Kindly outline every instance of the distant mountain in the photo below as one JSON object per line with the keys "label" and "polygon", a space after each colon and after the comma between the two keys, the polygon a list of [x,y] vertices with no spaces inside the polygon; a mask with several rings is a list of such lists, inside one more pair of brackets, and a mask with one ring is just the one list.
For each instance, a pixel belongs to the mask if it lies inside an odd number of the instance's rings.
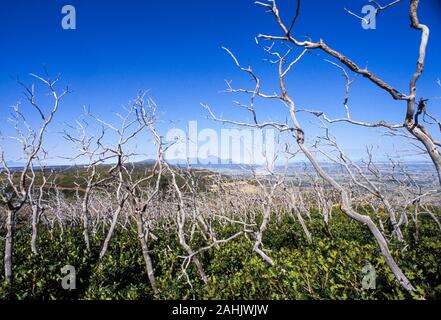
{"label": "distant mountain", "polygon": [[[233,175],[249,175],[253,172],[258,175],[267,175],[268,172],[264,164],[256,165],[235,163],[232,159],[223,159],[213,156],[209,156],[208,158],[202,159],[193,158],[189,159],[166,159],[169,164],[173,166],[184,168],[189,164],[190,168],[197,169],[201,169],[228,174]],[[428,161],[406,161],[401,163],[411,174],[430,174],[435,173],[433,163]],[[308,161],[288,162],[287,174],[304,174],[310,172],[314,172],[314,169]],[[320,166],[329,173],[338,174],[346,174],[345,169],[339,164],[328,162],[319,162]],[[47,165],[44,169],[53,170],[63,170],[69,168],[81,168],[85,165]],[[391,171],[393,166],[390,162],[384,161],[375,162],[376,167],[381,170],[387,171]],[[19,170],[24,167],[24,162],[18,161],[7,161],[8,167],[15,170]],[[157,159],[146,159],[141,161],[135,162],[135,164],[143,165],[153,165]],[[283,174],[286,170],[285,165],[277,164],[273,168],[276,173]],[[365,164],[360,166],[365,168]],[[3,167],[0,163],[0,169]]]}
{"label": "distant mountain", "polygon": [[147,159],[140,161],[139,161],[135,163],[146,164],[152,164],[156,163],[157,160],[155,159]]}
{"label": "distant mountain", "polygon": [[212,156],[208,156],[210,157],[202,159],[200,158],[178,159],[165,159],[169,164],[179,166],[186,166],[188,165],[193,168],[197,168],[213,170],[216,169],[218,170],[223,169],[239,169],[247,165],[245,165],[234,163],[232,159],[222,159],[218,157]]}
{"label": "distant mountain", "polygon": [[[24,162],[14,161],[6,161],[6,165],[10,168],[20,168],[24,166]],[[3,166],[0,162],[0,169]]]}

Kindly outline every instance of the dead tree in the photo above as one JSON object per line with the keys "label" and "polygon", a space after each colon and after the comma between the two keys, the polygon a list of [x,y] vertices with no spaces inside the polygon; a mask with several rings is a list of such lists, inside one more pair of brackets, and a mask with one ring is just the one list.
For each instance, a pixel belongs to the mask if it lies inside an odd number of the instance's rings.
{"label": "dead tree", "polygon": [[[49,189],[50,182],[53,172],[49,170],[45,169],[44,165],[39,160],[38,162],[39,166],[38,171],[39,171],[39,175],[36,174],[34,166],[34,163],[31,163],[30,170],[30,175],[31,175],[29,187],[29,203],[31,207],[32,211],[31,225],[32,229],[31,246],[31,250],[33,254],[38,254],[39,233],[41,217],[45,212],[48,206],[47,205],[48,198],[50,197],[50,187]],[[35,183],[38,177],[38,183]]]}
{"label": "dead tree", "polygon": [[276,175],[273,170],[275,162],[277,159],[276,155],[273,159],[266,159],[266,169],[269,174],[268,180],[267,178],[266,181],[262,181],[253,171],[254,181],[256,181],[260,188],[263,194],[263,198],[261,201],[262,221],[255,235],[255,242],[253,248],[253,250],[265,260],[269,265],[274,265],[273,259],[268,256],[263,250],[263,235],[267,228],[271,217],[272,211],[274,207],[273,205],[275,194],[278,188],[282,185],[284,181],[285,175]]}
{"label": "dead tree", "polygon": [[[397,222],[395,210],[391,204],[389,199],[385,192],[378,187],[367,175],[358,164],[354,162],[346,155],[338,144],[335,137],[331,136],[327,127],[325,130],[325,136],[319,138],[327,142],[327,144],[336,150],[338,154],[338,158],[336,159],[325,152],[321,149],[317,148],[325,157],[331,161],[342,165],[348,174],[352,182],[357,186],[361,188],[380,200],[383,203],[385,211],[388,213],[391,225],[392,225],[394,232],[397,236],[398,241],[404,241],[403,235],[400,227]],[[378,179],[379,177],[379,171],[374,169],[375,165],[372,161],[372,156],[368,148],[369,161],[367,165],[369,172],[373,174]]]}
{"label": "dead tree", "polygon": [[[395,100],[403,101],[406,105],[406,109],[404,123],[399,125],[389,124],[384,121],[373,123],[367,123],[350,119],[352,118],[337,119],[332,122],[339,122],[343,121],[356,125],[360,125],[369,127],[404,128],[422,144],[430,157],[437,171],[440,184],[441,184],[441,154],[438,148],[441,146],[441,142],[434,140],[426,127],[420,122],[420,115],[427,115],[426,102],[422,97],[417,104],[417,83],[423,72],[427,46],[429,38],[429,27],[421,23],[418,18],[418,14],[419,0],[410,0],[410,10],[409,8],[411,27],[421,32],[419,52],[416,69],[409,82],[409,94],[402,93],[391,85],[380,78],[366,68],[362,68],[347,56],[330,47],[322,40],[315,42],[309,40],[303,41],[299,41],[293,34],[296,17],[292,20],[289,27],[285,24],[280,16],[276,0],[269,0],[268,3],[257,1],[256,3],[268,9],[275,19],[283,34],[278,36],[263,34],[259,34],[257,38],[274,41],[280,41],[293,44],[295,46],[309,50],[319,50],[338,60],[354,73],[362,76],[381,89],[386,92]],[[381,6],[377,5],[378,10],[383,10],[391,6]],[[318,116],[324,115],[322,111]]]}
{"label": "dead tree", "polygon": [[34,85],[27,87],[23,85],[26,97],[29,103],[41,119],[42,123],[37,129],[33,129],[31,125],[27,122],[25,114],[20,109],[21,104],[17,103],[13,108],[12,119],[17,134],[15,138],[21,146],[25,162],[21,168],[9,168],[4,150],[1,151],[1,158],[3,169],[3,180],[7,182],[7,186],[3,191],[1,195],[1,201],[7,207],[6,228],[7,231],[5,241],[4,263],[5,277],[6,281],[10,286],[12,282],[13,249],[15,230],[15,222],[17,214],[25,205],[29,199],[29,186],[34,184],[35,176],[29,175],[32,166],[42,149],[46,131],[53,119],[59,108],[60,102],[68,92],[68,88],[59,93],[56,91],[55,86],[59,80],[59,76],[52,80],[49,77],[45,78],[32,74],[30,74],[48,89],[49,95],[52,99],[52,104],[49,108],[41,106],[37,99]]}
{"label": "dead tree", "polygon": [[[145,100],[145,93],[141,91],[127,109],[125,116],[119,115],[121,122],[119,127],[108,123],[95,116],[91,116],[107,130],[112,130],[118,139],[114,146],[106,144],[101,138],[97,140],[97,144],[105,155],[104,159],[115,161],[106,172],[108,176],[97,182],[102,183],[108,181],[109,177],[116,182],[112,187],[116,195],[116,207],[113,212],[110,225],[99,255],[101,260],[106,254],[110,243],[113,236],[121,213],[128,202],[129,217],[135,220],[137,227],[137,235],[140,243],[149,281],[155,294],[159,293],[153,269],[153,264],[148,246],[151,235],[148,218],[148,214],[159,192],[163,169],[163,158],[164,148],[161,138],[154,127],[156,116],[155,111],[156,107],[152,99]],[[157,160],[153,166],[140,172],[140,167],[132,160],[138,153],[129,151],[129,143],[147,131],[152,134],[157,148]]]}
{"label": "dead tree", "polygon": [[186,276],[186,269],[189,263],[193,262],[196,267],[199,274],[202,280],[206,284],[208,284],[208,278],[198,257],[195,251],[189,244],[185,233],[186,233],[185,229],[188,218],[188,213],[186,209],[186,205],[184,199],[184,195],[177,181],[176,167],[174,168],[166,162],[164,164],[167,173],[169,173],[171,177],[173,190],[177,199],[177,205],[176,220],[178,228],[178,236],[179,242],[184,250],[188,255],[184,260],[182,271]]}
{"label": "dead tree", "polygon": [[[359,223],[368,227],[375,239],[386,262],[401,285],[408,291],[414,291],[415,289],[396,263],[390,252],[387,241],[370,216],[361,214],[354,209],[354,206],[349,192],[328,173],[322,167],[305,143],[305,128],[301,126],[297,118],[296,106],[293,99],[289,94],[285,82],[285,78],[289,71],[293,70],[294,66],[304,56],[304,51],[301,53],[289,63],[287,61],[292,49],[289,47],[284,55],[275,52],[272,45],[265,50],[276,58],[273,62],[277,67],[278,71],[278,82],[281,93],[267,94],[263,93],[260,87],[260,81],[254,72],[251,67],[245,68],[240,65],[237,59],[230,50],[226,50],[236,65],[240,70],[249,74],[252,78],[256,85],[254,89],[235,89],[230,86],[229,91],[235,93],[245,93],[251,95],[251,100],[256,97],[280,101],[282,105],[288,109],[290,118],[290,123],[278,123],[274,121],[264,122],[259,122],[249,123],[223,119],[218,117],[213,113],[208,105],[203,105],[207,110],[212,118],[217,121],[247,127],[259,128],[272,127],[282,133],[287,132],[291,134],[303,154],[308,160],[318,175],[340,195],[340,204],[342,212]],[[275,5],[275,1],[272,1],[273,5],[263,4],[272,10],[274,14],[278,17],[278,11]],[[250,111],[255,114],[254,108],[250,108]],[[305,48],[312,49],[308,44]],[[274,40],[281,40],[279,36]],[[285,29],[289,35],[288,29]]]}
{"label": "dead tree", "polygon": [[[64,129],[64,138],[78,147],[79,153],[73,158],[69,158],[70,161],[81,161],[85,158],[85,163],[80,164],[81,175],[82,181],[76,181],[78,198],[81,197],[81,206],[83,225],[83,236],[87,251],[91,251],[90,242],[90,200],[93,193],[96,189],[104,185],[113,178],[108,175],[104,175],[102,170],[100,170],[100,165],[111,159],[114,155],[108,155],[102,148],[101,141],[105,135],[105,127],[102,127],[101,132],[96,136],[88,133],[88,122],[84,119],[81,121],[76,121],[77,127],[69,126],[78,132],[77,136]],[[87,117],[87,112],[84,113]]]}

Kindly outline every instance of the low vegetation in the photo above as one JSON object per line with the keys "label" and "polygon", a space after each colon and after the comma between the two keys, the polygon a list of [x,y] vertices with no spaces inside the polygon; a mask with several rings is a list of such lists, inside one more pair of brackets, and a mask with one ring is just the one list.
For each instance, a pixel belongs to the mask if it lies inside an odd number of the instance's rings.
{"label": "low vegetation", "polygon": [[[336,210],[329,226],[334,237],[330,238],[324,230],[320,219],[313,219],[308,225],[315,241],[309,244],[299,225],[288,214],[272,219],[264,239],[264,243],[275,262],[275,266],[270,266],[252,251],[253,241],[246,237],[213,247],[200,256],[209,280],[208,286],[202,282],[194,266],[190,266],[187,271],[189,283],[181,271],[183,251],[179,249],[179,240],[167,233],[157,234],[157,240],[151,242],[151,253],[158,285],[160,292],[155,295],[150,286],[136,232],[136,227],[132,225],[117,232],[105,258],[100,262],[97,254],[104,235],[98,234],[93,238],[92,252],[85,252],[81,227],[72,226],[61,234],[59,227],[51,233],[45,226],[41,234],[41,254],[31,255],[29,248],[30,232],[26,225],[19,225],[17,231],[14,288],[10,291],[1,277],[0,297],[18,299],[244,299],[409,299],[423,296],[428,299],[441,299],[441,271],[438,263],[441,259],[441,235],[429,217],[421,217],[420,238],[417,243],[412,235],[412,225],[405,234],[408,244],[405,248],[391,244],[393,254],[405,273],[418,289],[415,295],[410,295],[402,288],[388,268],[375,243],[368,231]],[[65,291],[60,284],[64,275],[60,269],[65,265],[75,266],[77,275],[77,289]],[[371,264],[376,270],[376,288],[364,290],[362,286],[364,274],[361,267]],[[237,231],[232,226],[224,227],[218,226],[219,236],[227,237]],[[203,240],[195,238],[190,245],[197,247],[202,245]]]}

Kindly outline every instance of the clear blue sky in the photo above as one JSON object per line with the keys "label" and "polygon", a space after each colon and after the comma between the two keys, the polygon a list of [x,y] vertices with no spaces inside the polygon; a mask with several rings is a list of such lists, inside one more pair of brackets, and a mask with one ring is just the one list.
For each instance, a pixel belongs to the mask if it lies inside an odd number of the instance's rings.
{"label": "clear blue sky", "polygon": [[[116,110],[133,97],[139,89],[147,89],[160,107],[162,120],[180,121],[175,126],[184,128],[189,120],[197,120],[201,127],[220,127],[207,119],[199,103],[204,101],[226,117],[246,120],[244,113],[236,110],[231,101],[238,98],[219,92],[225,88],[224,79],[233,79],[239,84],[252,84],[239,73],[220,46],[228,46],[245,66],[252,64],[264,81],[263,85],[271,92],[276,86],[274,69],[261,61],[266,55],[255,45],[254,38],[258,33],[280,33],[272,17],[250,0],[135,1],[47,0],[2,0],[0,4],[0,130],[7,132],[5,121],[8,107],[21,97],[21,89],[12,78],[19,76],[25,83],[32,80],[26,75],[30,72],[41,73],[44,64],[52,74],[61,73],[64,84],[68,84],[73,92],[65,101],[52,131],[60,130],[65,122],[71,123],[81,112],[84,105],[89,106],[96,113],[110,118],[109,111]],[[366,1],[357,0],[315,1],[302,1],[302,8],[294,33],[297,37],[309,36],[314,40],[323,39],[332,47],[346,54],[361,65],[368,64],[369,69],[403,92],[407,92],[408,82],[415,67],[420,33],[409,28],[408,0],[402,2],[379,15],[376,30],[364,30],[358,20],[344,12],[344,6],[359,14]],[[344,81],[339,71],[321,60],[326,56],[322,52],[319,56],[309,55],[300,62],[287,80],[288,88],[299,106],[324,110],[332,117],[343,116],[342,98],[344,94]],[[404,113],[404,102],[396,102],[364,79],[357,78],[351,90],[351,107],[354,118],[369,121],[380,120],[385,116],[390,122],[401,123]],[[419,93],[425,97],[441,96],[441,89],[435,82],[441,75],[441,5],[439,0],[420,1],[419,19],[431,29],[425,72],[419,83]],[[354,130],[348,135],[346,126],[335,126],[335,133],[348,151],[357,154],[362,152],[365,143],[377,143],[379,135],[372,130]],[[61,26],[61,7],[66,4],[75,5],[77,13],[77,30],[63,30]],[[284,109],[261,107],[261,119],[285,119]],[[295,1],[278,0],[282,15],[287,19],[293,15]],[[435,114],[441,115],[441,99],[430,101]],[[53,134],[50,142],[62,153],[64,145]],[[172,125],[164,121],[162,130]]]}

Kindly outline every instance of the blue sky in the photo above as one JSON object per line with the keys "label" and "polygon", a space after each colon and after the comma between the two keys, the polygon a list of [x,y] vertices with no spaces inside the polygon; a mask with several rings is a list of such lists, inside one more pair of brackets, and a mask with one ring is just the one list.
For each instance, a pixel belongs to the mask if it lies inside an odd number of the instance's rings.
{"label": "blue sky", "polygon": [[[252,65],[262,78],[264,88],[270,92],[276,89],[276,70],[261,60],[267,56],[255,45],[254,38],[259,33],[280,34],[272,16],[251,1],[245,0],[142,1],[138,0],[113,1],[59,0],[6,0],[0,2],[0,131],[8,133],[6,121],[9,106],[21,97],[21,90],[13,78],[17,76],[25,82],[31,82],[28,72],[41,73],[45,65],[52,74],[62,73],[63,84],[68,84],[72,92],[63,104],[51,131],[48,143],[56,146],[57,154],[70,152],[56,133],[80,114],[84,105],[107,119],[141,89],[148,90],[159,106],[163,121],[160,126],[163,132],[173,125],[184,129],[189,120],[197,120],[200,127],[220,128],[219,124],[207,120],[199,102],[207,103],[224,116],[247,121],[248,116],[233,106],[232,101],[239,98],[219,92],[225,88],[224,79],[234,80],[235,85],[253,85],[239,73],[220,46],[225,46],[231,49],[244,66]],[[404,1],[378,15],[377,30],[364,30],[358,20],[344,11],[344,6],[361,15],[361,7],[369,1],[338,0],[334,1],[303,1],[300,16],[293,32],[299,38],[308,36],[315,40],[322,38],[332,47],[347,55],[361,65],[368,65],[370,70],[403,92],[407,92],[408,83],[416,63],[420,33],[409,28],[408,1]],[[299,106],[326,111],[330,117],[343,117],[344,80],[338,69],[323,61],[326,56],[318,51],[303,58],[287,79],[288,88]],[[385,119],[400,124],[404,115],[404,103],[394,101],[386,94],[364,79],[357,77],[352,87],[350,104],[353,118],[368,121]],[[425,97],[441,96],[441,89],[435,82],[441,75],[441,6],[439,0],[421,1],[419,13],[421,23],[429,25],[431,31],[425,70],[419,84],[419,94]],[[347,126],[333,126],[333,132],[349,153],[359,157],[367,144],[376,144],[383,140],[376,130],[356,129],[349,131]],[[77,30],[63,30],[61,26],[61,7],[67,4],[75,5],[77,13]],[[262,104],[259,108],[260,119],[286,119],[285,109],[279,107],[271,108]],[[283,16],[286,20],[293,15],[295,1],[279,0],[279,6]],[[300,117],[313,135],[319,132],[308,117]],[[434,113],[440,115],[441,99],[429,101]],[[392,152],[395,146],[393,142],[387,142],[381,152]]]}

